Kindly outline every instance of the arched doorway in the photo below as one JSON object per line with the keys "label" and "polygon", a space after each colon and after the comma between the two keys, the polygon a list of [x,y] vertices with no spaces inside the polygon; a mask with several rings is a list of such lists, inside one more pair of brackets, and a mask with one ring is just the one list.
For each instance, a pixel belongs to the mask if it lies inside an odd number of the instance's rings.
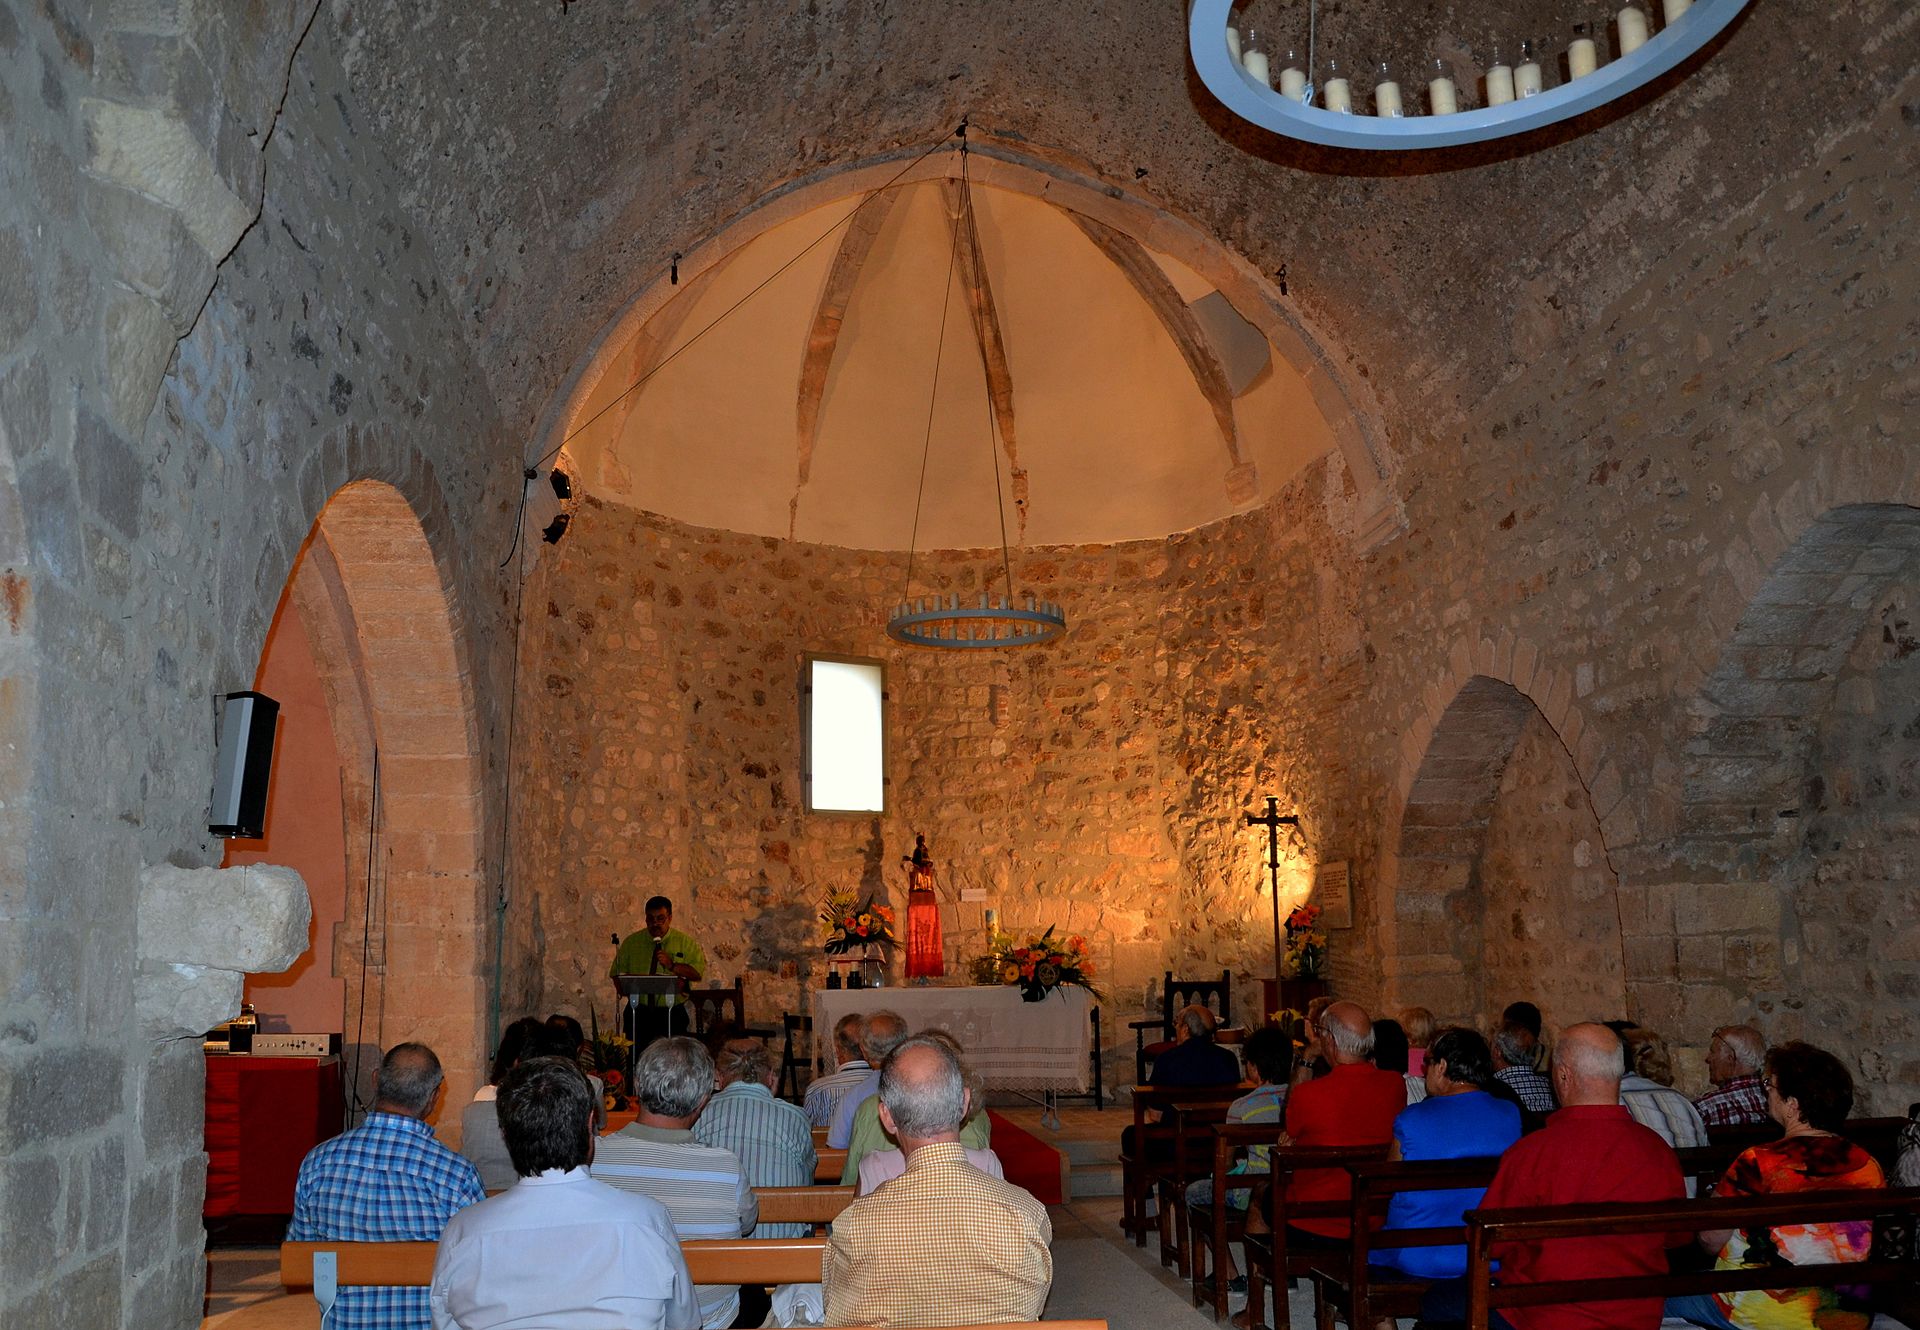
{"label": "arched doorway", "polygon": [[[489,943],[479,772],[469,696],[469,671],[457,640],[458,614],[417,515],[400,490],[364,479],[344,486],[328,501],[299,554],[263,657],[262,688],[291,690],[284,702],[321,704],[326,725],[314,728],[295,711],[282,737],[266,834],[276,863],[304,853],[323,861],[320,875],[304,864],[316,897],[315,954],[297,967],[336,985],[352,1094],[369,1103],[380,1050],[408,1038],[426,1042],[438,1052],[448,1079],[447,1104],[458,1105],[483,1081],[487,1054]],[[458,1135],[458,1115],[443,1110],[439,1125],[444,1135]],[[249,987],[265,1014],[273,985]],[[337,874],[331,909],[323,899],[321,879]],[[339,777],[304,768],[336,761]],[[229,855],[250,857],[244,844]]]}

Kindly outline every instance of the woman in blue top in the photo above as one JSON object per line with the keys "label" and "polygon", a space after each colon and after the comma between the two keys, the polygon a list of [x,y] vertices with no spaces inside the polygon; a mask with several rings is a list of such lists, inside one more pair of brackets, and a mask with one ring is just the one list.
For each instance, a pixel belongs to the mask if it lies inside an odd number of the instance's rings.
{"label": "woman in blue top", "polygon": [[[1429,1047],[1423,1072],[1429,1097],[1404,1109],[1395,1120],[1391,1159],[1408,1161],[1499,1156],[1521,1136],[1521,1114],[1512,1103],[1492,1096],[1483,1088],[1493,1080],[1491,1052],[1486,1040],[1473,1030],[1454,1028],[1442,1032]],[[1385,1229],[1457,1226],[1462,1223],[1464,1213],[1480,1204],[1485,1188],[1397,1192],[1390,1199]],[[1466,1273],[1466,1249],[1462,1246],[1379,1248],[1370,1261],[1422,1279],[1458,1278]]]}

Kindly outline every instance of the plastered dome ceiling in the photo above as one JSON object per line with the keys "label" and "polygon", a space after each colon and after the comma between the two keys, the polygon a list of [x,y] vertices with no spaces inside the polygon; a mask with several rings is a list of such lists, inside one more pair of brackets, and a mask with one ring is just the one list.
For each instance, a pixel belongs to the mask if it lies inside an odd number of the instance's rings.
{"label": "plastered dome ceiling", "polygon": [[[1000,544],[995,470],[1013,544],[1084,544],[1166,536],[1257,506],[1335,443],[1302,375],[1194,268],[1044,198],[973,183],[976,247],[965,240],[964,195],[952,180],[931,178],[840,199],[782,219],[679,286],[653,314],[603,351],[574,402],[563,464],[597,497],[703,526],[859,548],[979,548]],[[914,527],[924,451],[926,498]]]}

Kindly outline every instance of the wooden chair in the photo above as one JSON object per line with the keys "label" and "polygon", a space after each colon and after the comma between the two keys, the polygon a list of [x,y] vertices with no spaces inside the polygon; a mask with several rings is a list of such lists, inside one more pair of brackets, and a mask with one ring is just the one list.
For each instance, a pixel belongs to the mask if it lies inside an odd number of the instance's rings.
{"label": "wooden chair", "polygon": [[1191,1245],[1185,1195],[1187,1185],[1208,1174],[1213,1154],[1211,1133],[1224,1125],[1231,1103],[1210,1099],[1198,1102],[1176,1102],[1167,1108],[1163,1123],[1172,1133],[1171,1157],[1145,1161],[1147,1187],[1158,1199],[1159,1258],[1163,1266],[1175,1265],[1182,1277],[1188,1276]]}
{"label": "wooden chair", "polygon": [[1244,1237],[1250,1330],[1265,1330],[1259,1318],[1264,1310],[1267,1286],[1274,1286],[1284,1306],[1284,1291],[1290,1280],[1310,1279],[1316,1264],[1337,1270],[1346,1258],[1345,1249],[1301,1248],[1288,1243],[1288,1223],[1303,1220],[1348,1219],[1350,1196],[1336,1200],[1289,1203],[1285,1193],[1294,1173],[1311,1168],[1343,1168],[1349,1164],[1383,1159],[1388,1146],[1381,1146],[1338,1147],[1281,1146],[1272,1151],[1264,1193],[1256,1187],[1253,1202],[1261,1207],[1270,1232],[1247,1232]]}
{"label": "wooden chair", "polygon": [[[782,1020],[784,1038],[779,1080],[775,1092],[776,1097],[786,1099],[797,1104],[802,1102],[806,1085],[812,1079],[813,1069],[811,1057],[813,1025],[811,1015],[805,1014],[783,1013]],[[803,1036],[804,1056],[796,1052],[796,1035]]]}
{"label": "wooden chair", "polygon": [[[1759,1289],[1883,1285],[1909,1291],[1920,1279],[1920,1189],[1810,1191],[1755,1197],[1478,1210],[1467,1212],[1468,1327],[1486,1330],[1493,1309]],[[1861,1219],[1874,1221],[1874,1242],[1867,1261],[1747,1266],[1736,1269],[1496,1285],[1491,1277],[1493,1245],[1639,1233],[1669,1234],[1718,1229],[1749,1229]]]}
{"label": "wooden chair", "polygon": [[820,1228],[831,1223],[855,1198],[855,1187],[835,1184],[817,1184],[809,1186],[777,1187],[755,1187],[754,1192],[759,1206],[759,1223],[805,1223]]}
{"label": "wooden chair", "polygon": [[1213,1128],[1214,1140],[1203,1175],[1212,1179],[1213,1199],[1208,1206],[1187,1203],[1183,1191],[1178,1200],[1184,1273],[1191,1279],[1193,1304],[1200,1307],[1206,1300],[1204,1284],[1211,1264],[1214,1284],[1212,1298],[1216,1320],[1225,1315],[1228,1292],[1225,1281],[1219,1277],[1222,1264],[1217,1253],[1227,1250],[1229,1242],[1244,1242],[1247,1210],[1236,1210],[1227,1203],[1231,1190],[1249,1190],[1264,1174],[1231,1174],[1232,1166],[1255,1145],[1274,1146],[1285,1130],[1283,1122],[1278,1121],[1253,1124],[1223,1123]]}
{"label": "wooden chair", "polygon": [[[1129,1027],[1136,1033],[1136,1083],[1145,1083],[1148,1078],[1148,1063],[1173,1042],[1173,1015],[1179,1008],[1195,1004],[1210,1007],[1222,1025],[1231,1024],[1231,974],[1223,969],[1219,980],[1175,979],[1171,971],[1166,971],[1163,986],[1162,1014],[1157,1020],[1152,1018],[1130,1022]],[[1154,1029],[1159,1032],[1157,1039],[1149,1046],[1145,1035]]]}
{"label": "wooden chair", "polygon": [[724,1034],[746,1033],[744,993],[744,976],[737,977],[731,987],[689,988],[682,999],[688,1009],[690,1033],[696,1038],[707,1039]]}
{"label": "wooden chair", "polygon": [[1171,1127],[1148,1122],[1148,1112],[1159,1112],[1173,1105],[1216,1103],[1223,1107],[1245,1092],[1242,1087],[1155,1087],[1137,1084],[1132,1092],[1133,1126],[1130,1149],[1124,1143],[1130,1138],[1123,1134],[1121,1157],[1123,1180],[1123,1231],[1134,1235],[1137,1245],[1145,1246],[1145,1203],[1153,1188],[1148,1166],[1172,1154],[1174,1135]]}
{"label": "wooden chair", "polygon": [[1486,1187],[1498,1168],[1499,1157],[1404,1162],[1370,1161],[1346,1165],[1353,1182],[1349,1208],[1350,1246],[1337,1260],[1309,1260],[1315,1296],[1315,1317],[1317,1330],[1329,1330],[1338,1319],[1352,1326],[1371,1327],[1378,1318],[1417,1316],[1428,1281],[1409,1275],[1381,1282],[1369,1262],[1375,1250],[1465,1244],[1465,1225],[1381,1230],[1392,1196],[1415,1191]]}

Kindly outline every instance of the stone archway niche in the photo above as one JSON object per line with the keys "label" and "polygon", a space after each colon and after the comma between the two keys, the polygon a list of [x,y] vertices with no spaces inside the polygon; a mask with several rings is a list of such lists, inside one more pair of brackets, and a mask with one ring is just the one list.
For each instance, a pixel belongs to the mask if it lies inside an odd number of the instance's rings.
{"label": "stone archway niche", "polygon": [[1394,950],[1388,959],[1392,1003],[1429,1006],[1442,1021],[1456,1020],[1484,1028],[1509,1001],[1536,1001],[1551,1026],[1618,1015],[1627,1008],[1617,875],[1608,860],[1591,795],[1561,737],[1530,698],[1509,683],[1476,674],[1465,681],[1441,717],[1410,785],[1395,852],[1385,866]]}
{"label": "stone archway niche", "polygon": [[289,600],[306,628],[342,765],[346,868],[344,917],[336,939],[318,939],[345,988],[344,1047],[361,1042],[358,1091],[366,1100],[382,1048],[416,1039],[435,1048],[447,1076],[447,1094],[437,1125],[444,1137],[458,1137],[458,1108],[484,1080],[487,1061],[489,943],[480,772],[471,708],[469,668],[456,643],[457,613],[419,518],[400,491],[382,482],[361,479],[337,490],[319,516],[289,578]]}

